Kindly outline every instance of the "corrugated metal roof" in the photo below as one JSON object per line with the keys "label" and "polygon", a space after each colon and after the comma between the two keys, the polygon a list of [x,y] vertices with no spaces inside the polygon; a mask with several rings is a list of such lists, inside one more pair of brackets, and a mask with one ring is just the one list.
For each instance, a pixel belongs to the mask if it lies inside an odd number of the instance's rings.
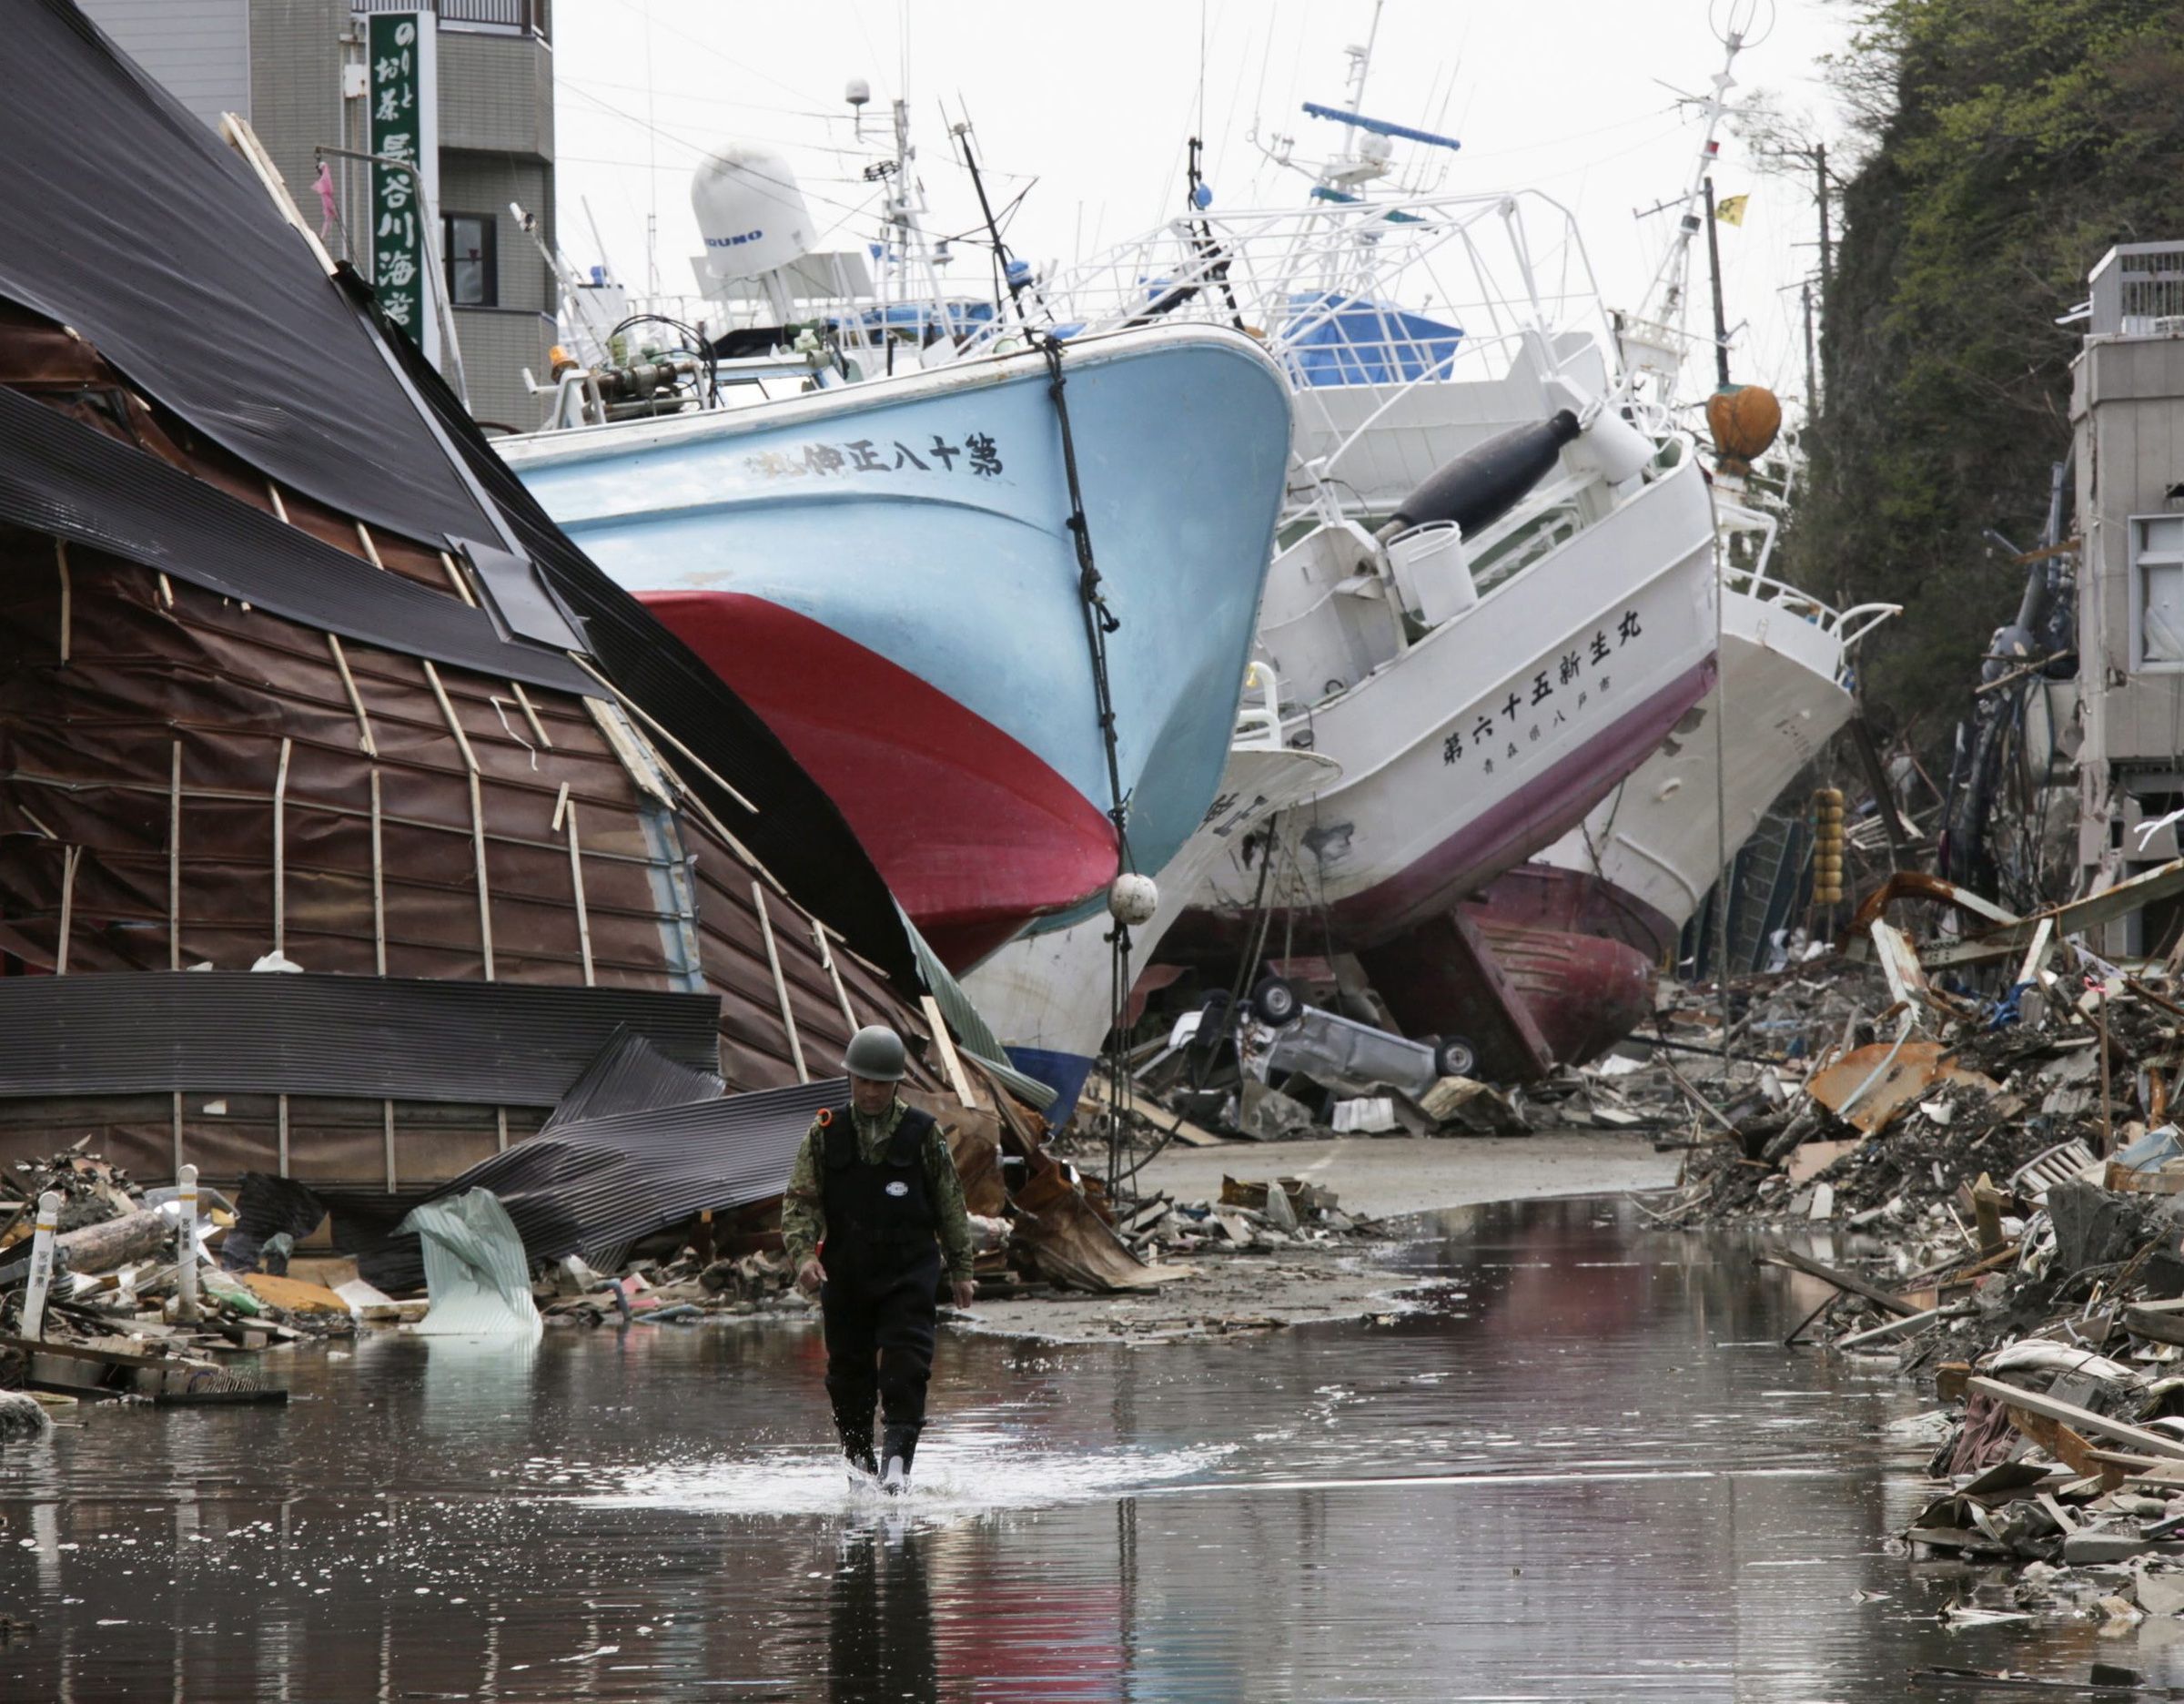
{"label": "corrugated metal roof", "polygon": [[670,1060],[693,1070],[706,1070],[717,1058],[718,996],[629,989],[218,970],[0,979],[0,1096],[123,1094],[177,1090],[302,1094],[535,1107],[555,1106],[594,1057],[622,1030],[648,1038]]}
{"label": "corrugated metal roof", "polygon": [[349,555],[178,469],[5,387],[0,387],[0,519],[85,544],[344,637],[506,678],[581,694],[598,692],[596,684],[561,654],[519,640],[503,640],[488,613]]}
{"label": "corrugated metal roof", "polygon": [[[686,1222],[704,1211],[724,1212],[781,1194],[798,1146],[819,1109],[847,1103],[846,1079],[834,1080],[576,1121],[521,1141],[474,1166],[426,1198],[436,1201],[483,1188],[496,1195],[522,1235],[527,1254],[533,1263],[571,1253],[595,1254]],[[363,1274],[386,1289],[413,1288],[423,1280],[422,1254],[413,1239],[397,1236],[377,1247],[356,1250]],[[358,1227],[384,1218],[384,1209],[357,1217],[348,1198],[331,1198],[341,1225]]]}
{"label": "corrugated metal roof", "polygon": [[691,1069],[669,1058],[644,1037],[625,1028],[621,1028],[563,1096],[541,1128],[541,1134],[566,1124],[612,1115],[642,1111],[718,1099],[724,1093],[725,1080],[715,1072]]}

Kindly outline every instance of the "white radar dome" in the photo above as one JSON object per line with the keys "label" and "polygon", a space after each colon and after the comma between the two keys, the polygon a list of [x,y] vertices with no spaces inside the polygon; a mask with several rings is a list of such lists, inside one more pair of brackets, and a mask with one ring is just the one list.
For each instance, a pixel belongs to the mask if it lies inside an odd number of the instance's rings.
{"label": "white radar dome", "polygon": [[815,242],[815,227],[793,172],[782,156],[762,147],[731,144],[710,156],[693,173],[691,193],[693,208],[704,242],[709,269],[715,277],[726,279],[747,279],[775,270],[810,253]]}

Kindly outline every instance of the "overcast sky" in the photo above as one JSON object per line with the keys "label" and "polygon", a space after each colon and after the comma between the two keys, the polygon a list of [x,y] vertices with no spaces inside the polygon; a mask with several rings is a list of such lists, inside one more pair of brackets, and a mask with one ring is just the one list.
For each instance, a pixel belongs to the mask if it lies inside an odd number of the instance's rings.
{"label": "overcast sky", "polygon": [[[1371,0],[1200,0],[1127,7],[1032,0],[994,9],[937,0],[801,0],[790,6],[736,0],[560,0],[555,9],[561,243],[580,269],[603,257],[637,292],[646,286],[648,216],[656,216],[659,281],[672,294],[693,292],[689,259],[700,247],[688,196],[692,167],[722,142],[752,140],[777,147],[793,165],[828,248],[857,246],[875,232],[878,198],[861,167],[883,150],[888,101],[907,95],[934,235],[959,233],[977,224],[975,196],[949,151],[942,117],[968,116],[1002,201],[1031,185],[1006,235],[1016,252],[1044,266],[1148,229],[1181,208],[1185,140],[1195,130],[1207,139],[1206,172],[1220,207],[1299,200],[1308,180],[1268,166],[1248,139],[1252,128],[1297,136],[1300,158],[1333,151],[1335,127],[1300,114],[1300,102],[1343,103],[1346,43],[1361,42],[1374,17]],[[1704,89],[1723,58],[1715,33],[1730,0],[1386,0],[1363,110],[1461,139],[1442,188],[1450,193],[1531,187],[1556,198],[1577,216],[1608,306],[1636,307],[1668,234],[1668,219],[1633,214],[1681,193],[1699,139],[1695,110],[1677,98]],[[1721,231],[1737,376],[1803,392],[1800,282],[1815,266],[1815,212],[1809,185],[1762,170],[1740,140],[1725,135],[1716,193],[1751,195],[1746,224]],[[1764,92],[1828,136],[1839,129],[1818,59],[1845,46],[1855,18],[1844,0],[1758,0],[1762,15],[1735,69],[1734,100]],[[866,78],[874,96],[859,145],[843,93],[850,77]],[[984,278],[975,262],[956,269],[966,291]]]}

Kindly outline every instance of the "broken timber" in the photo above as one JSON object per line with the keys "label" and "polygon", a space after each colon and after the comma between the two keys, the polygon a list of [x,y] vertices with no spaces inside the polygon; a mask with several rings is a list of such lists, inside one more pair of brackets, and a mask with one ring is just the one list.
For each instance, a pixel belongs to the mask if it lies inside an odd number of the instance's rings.
{"label": "broken timber", "polygon": [[[1821,1280],[1845,1293],[1857,1295],[1899,1316],[1914,1316],[1925,1311],[1917,1304],[1797,1252],[1781,1247],[1772,1247],[1762,1258]],[[2184,1456],[2184,1445],[2179,1445],[2179,1453]]]}

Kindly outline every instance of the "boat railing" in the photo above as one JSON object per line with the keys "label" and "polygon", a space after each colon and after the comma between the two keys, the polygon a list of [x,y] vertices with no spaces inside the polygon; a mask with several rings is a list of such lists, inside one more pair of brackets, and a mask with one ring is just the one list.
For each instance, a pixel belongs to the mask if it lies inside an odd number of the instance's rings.
{"label": "boat railing", "polygon": [[1283,745],[1278,677],[1273,666],[1263,659],[1253,659],[1247,666],[1232,743],[1234,748],[1281,750]]}
{"label": "boat railing", "polygon": [[[1277,208],[1226,210],[1175,219],[1036,282],[1039,310],[1057,331],[1072,337],[1181,320],[1229,325],[1263,340],[1301,384],[1378,382],[1415,378],[1422,368],[1448,368],[1451,342],[1457,357],[1527,325],[1553,328],[1589,319],[1606,328],[1589,258],[1570,210],[1537,191],[1369,200],[1317,200]],[[972,334],[971,346],[1009,336],[1016,326],[996,322]]]}
{"label": "boat railing", "polygon": [[1816,626],[1835,640],[1845,653],[1887,619],[1901,613],[1902,605],[1869,602],[1839,610],[1806,591],[1764,573],[1724,568],[1722,583],[1729,592],[1759,601],[1773,603]]}

